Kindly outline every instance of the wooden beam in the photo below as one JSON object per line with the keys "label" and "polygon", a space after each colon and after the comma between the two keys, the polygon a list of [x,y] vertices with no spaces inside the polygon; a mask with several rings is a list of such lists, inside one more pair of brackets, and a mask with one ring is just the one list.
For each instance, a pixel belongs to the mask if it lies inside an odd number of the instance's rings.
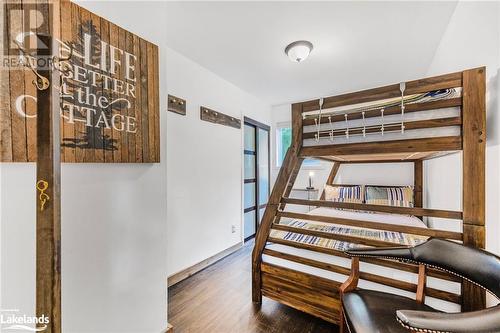
{"label": "wooden beam", "polygon": [[[423,160],[419,160],[414,162],[414,193],[413,191],[414,197],[414,207],[421,208],[423,207]],[[416,216],[421,219],[422,219],[422,216]]]}
{"label": "wooden beam", "polygon": [[291,113],[292,121],[292,148],[297,152],[301,151],[302,146],[303,128],[302,107],[302,103],[292,104],[292,115]]}
{"label": "wooden beam", "polygon": [[261,303],[262,296],[261,287],[261,268],[262,252],[264,248],[279,207],[281,203],[281,199],[289,182],[292,173],[299,161],[296,151],[290,146],[286,154],[270,196],[268,200],[268,204],[263,215],[260,226],[257,231],[255,239],[255,244],[252,255],[252,300],[256,303]]}
{"label": "wooden beam", "polygon": [[[485,157],[486,125],[486,107],[485,98],[486,90],[485,67],[463,71],[463,103],[462,110],[463,124],[462,128],[463,144],[463,217],[464,222],[463,229],[463,244],[479,248],[485,248]],[[466,312],[485,308],[486,304],[485,291],[468,281],[464,280],[462,284],[462,294],[463,298],[462,311]]]}
{"label": "wooden beam", "polygon": [[[462,120],[460,116],[456,117],[452,117],[422,120],[406,122],[404,124],[405,130],[409,130],[455,126],[462,126]],[[384,125],[385,134],[392,131],[401,131],[401,122],[395,124],[388,124]],[[349,128],[349,135],[362,134],[364,128],[362,125],[357,127]],[[345,128],[334,129],[333,137],[341,137],[345,136]],[[377,127],[372,127],[366,128],[366,133],[380,133],[382,125],[378,125]],[[307,132],[303,134],[303,139],[310,139],[315,138],[316,132]],[[325,130],[320,133],[320,137],[329,137],[330,133]]]}
{"label": "wooden beam", "polygon": [[485,93],[485,67],[472,70],[464,71],[463,104],[462,110],[463,120],[462,132],[463,134],[463,203],[464,223],[476,225],[485,225],[485,152],[486,130]]}
{"label": "wooden beam", "polygon": [[311,200],[288,198],[283,198],[282,201],[288,204],[292,204],[309,206],[313,206],[345,209],[364,210],[379,212],[398,214],[408,214],[418,216],[426,216],[462,220],[462,212],[454,211],[431,209],[412,207],[408,207],[386,206],[380,205],[362,204],[316,200]]}
{"label": "wooden beam", "polygon": [[[432,101],[428,102],[418,103],[409,104],[405,105],[405,113],[409,113],[430,110],[434,110],[442,108],[458,107],[462,105],[462,100],[461,96],[456,98],[446,99]],[[384,116],[399,114],[401,113],[401,105],[384,108]],[[365,118],[380,117],[380,109],[375,110],[371,110],[365,111]],[[362,111],[349,113],[349,119],[351,120],[362,119]],[[340,114],[331,116],[332,122],[336,122],[345,121],[344,114]],[[315,125],[314,118],[308,118],[303,120],[303,126],[308,126]]]}
{"label": "wooden beam", "polygon": [[[398,82],[397,84],[345,94],[324,98],[323,109],[361,103],[365,103],[384,99],[393,98],[401,96],[400,86]],[[433,91],[442,89],[453,88],[462,86],[462,71],[423,79],[406,82],[406,87],[405,94],[408,95]],[[319,110],[319,99],[303,102],[303,112]]]}
{"label": "wooden beam", "polygon": [[[462,312],[475,311],[486,307],[486,291],[475,284],[463,279],[461,288],[462,292]],[[484,249],[485,245],[485,227],[476,225],[464,224],[463,227],[463,242],[465,245],[472,246],[477,248]]]}
{"label": "wooden beam", "polygon": [[[328,177],[327,182],[326,180],[326,185],[332,185],[334,182],[336,176],[340,167],[341,163],[342,162],[333,162],[332,168]],[[323,189],[320,199],[323,200],[325,199],[325,189]]]}
{"label": "wooden beam", "polygon": [[[45,316],[50,319],[45,332],[56,333],[61,332],[61,223],[60,200],[60,119],[58,89],[54,89],[53,83],[58,81],[54,79],[52,69],[45,67],[37,67],[38,73],[49,80],[50,86],[44,90],[37,89],[37,146],[36,181],[36,200],[37,204],[36,223],[36,316]],[[38,45],[37,57],[45,60],[52,55],[52,37],[48,35],[37,35]],[[45,61],[37,61],[36,64],[45,64]],[[43,323],[36,326],[41,327]]]}
{"label": "wooden beam", "polygon": [[[358,220],[316,215],[288,212],[279,212],[277,217],[283,217],[311,221],[315,221],[334,224],[379,230],[383,230],[432,237],[437,237],[456,240],[462,240],[462,233],[449,231],[403,225],[399,225],[387,223]],[[389,246],[394,244],[390,242],[384,242],[389,244],[384,245],[381,243],[377,245],[365,243],[366,245],[379,246]],[[327,238],[318,234],[314,234],[315,236]],[[288,231],[300,233],[302,232],[290,230],[285,230]],[[272,227],[276,229],[276,225]],[[280,229],[284,230],[286,229],[282,228]]]}
{"label": "wooden beam", "polygon": [[326,182],[327,185],[331,185],[334,184],[334,181],[340,167],[341,163],[342,162],[334,162],[331,169],[330,173]]}
{"label": "wooden beam", "polygon": [[454,151],[462,149],[462,136],[448,136],[446,137],[438,137],[414,139],[367,142],[343,144],[322,145],[303,147],[300,154],[301,157],[318,156],[347,155],[360,154],[374,154],[410,152],[423,152],[446,151]]}

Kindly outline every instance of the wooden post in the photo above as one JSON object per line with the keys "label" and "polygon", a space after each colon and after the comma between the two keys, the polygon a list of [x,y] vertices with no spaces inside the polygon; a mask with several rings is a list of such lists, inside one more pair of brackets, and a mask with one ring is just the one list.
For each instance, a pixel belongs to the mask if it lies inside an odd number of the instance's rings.
{"label": "wooden post", "polygon": [[52,38],[48,35],[38,35],[39,44],[37,50],[37,58],[42,60],[36,63],[41,66],[36,68],[38,73],[49,80],[50,86],[44,90],[37,89],[37,139],[36,194],[37,209],[36,218],[36,316],[46,315],[50,320],[45,333],[61,333],[61,236],[60,203],[60,119],[58,97],[59,91],[55,89],[52,69],[47,65],[47,59],[52,58]]}
{"label": "wooden post", "polygon": [[303,117],[302,115],[303,107],[302,103],[297,103],[292,105],[291,115],[292,121],[292,144],[291,146],[297,153],[301,151],[303,140]]}
{"label": "wooden post", "polygon": [[[336,175],[337,174],[341,164],[341,162],[333,162],[332,168],[330,172],[329,176],[326,182],[326,185],[332,185],[334,182]],[[325,200],[325,190],[323,189],[320,199],[321,200]]]}
{"label": "wooden post", "polygon": [[[485,162],[486,118],[485,92],[486,88],[485,77],[485,67],[463,71],[463,78],[462,130],[463,140],[463,244],[483,249],[485,245]],[[465,280],[462,283],[462,312],[478,310],[486,307],[485,291]]]}
{"label": "wooden post", "polygon": [[[416,160],[414,163],[414,207],[422,208],[423,206],[423,161],[421,160]],[[421,216],[417,216],[418,218],[423,219],[423,217]]]}

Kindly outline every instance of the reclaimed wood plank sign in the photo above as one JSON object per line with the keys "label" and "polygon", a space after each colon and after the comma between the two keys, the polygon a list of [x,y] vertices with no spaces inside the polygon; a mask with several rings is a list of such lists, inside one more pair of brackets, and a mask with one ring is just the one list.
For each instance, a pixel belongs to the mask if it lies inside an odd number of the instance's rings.
{"label": "reclaimed wood plank sign", "polygon": [[[60,15],[50,15],[61,23],[55,26],[60,34],[60,58],[71,55],[71,59],[60,62],[61,74],[60,94],[61,126],[61,161],[72,163],[154,163],[160,160],[159,104],[159,71],[157,46],[69,1],[60,1]],[[0,85],[1,95],[8,98],[9,107],[2,107],[2,147],[0,162],[25,162],[36,161],[36,88],[31,84],[32,74],[26,67],[12,70],[6,80]],[[17,29],[19,33],[36,32],[37,25],[30,27],[23,23],[23,16],[15,17],[15,12],[7,9],[8,14],[4,16],[11,30]],[[54,8],[49,5],[47,12]]]}

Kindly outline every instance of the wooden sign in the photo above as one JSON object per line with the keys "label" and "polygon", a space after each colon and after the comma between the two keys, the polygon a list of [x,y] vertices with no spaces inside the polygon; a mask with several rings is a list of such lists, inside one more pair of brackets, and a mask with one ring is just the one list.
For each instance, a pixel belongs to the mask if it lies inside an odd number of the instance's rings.
{"label": "wooden sign", "polygon": [[[62,81],[58,88],[61,94],[61,158],[62,162],[135,163],[159,162],[160,156],[158,47],[69,1],[61,1],[59,14],[49,16],[59,21],[60,34],[60,55],[62,59],[70,55],[69,61],[61,61],[58,65],[62,73]],[[2,144],[0,160],[4,162],[19,162],[36,161],[36,88],[30,83],[35,76],[27,68],[10,69],[7,81],[2,78],[0,95],[8,98],[8,108],[2,108],[1,134]],[[18,18],[7,4],[5,19],[13,31],[25,32],[43,28],[36,25],[26,26],[28,16],[20,13]],[[46,11],[50,12],[54,7],[48,5]],[[45,6],[37,6],[38,11]]]}

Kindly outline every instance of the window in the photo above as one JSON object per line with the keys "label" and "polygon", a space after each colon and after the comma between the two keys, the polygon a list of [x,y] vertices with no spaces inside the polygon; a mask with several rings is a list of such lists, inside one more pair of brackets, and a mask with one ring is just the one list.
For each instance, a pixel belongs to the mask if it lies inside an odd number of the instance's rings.
{"label": "window", "polygon": [[[276,134],[276,167],[280,168],[285,157],[286,153],[292,142],[292,129],[290,123],[283,123],[277,125]],[[303,163],[303,167],[316,168],[321,167],[320,161],[313,159],[305,159]]]}

